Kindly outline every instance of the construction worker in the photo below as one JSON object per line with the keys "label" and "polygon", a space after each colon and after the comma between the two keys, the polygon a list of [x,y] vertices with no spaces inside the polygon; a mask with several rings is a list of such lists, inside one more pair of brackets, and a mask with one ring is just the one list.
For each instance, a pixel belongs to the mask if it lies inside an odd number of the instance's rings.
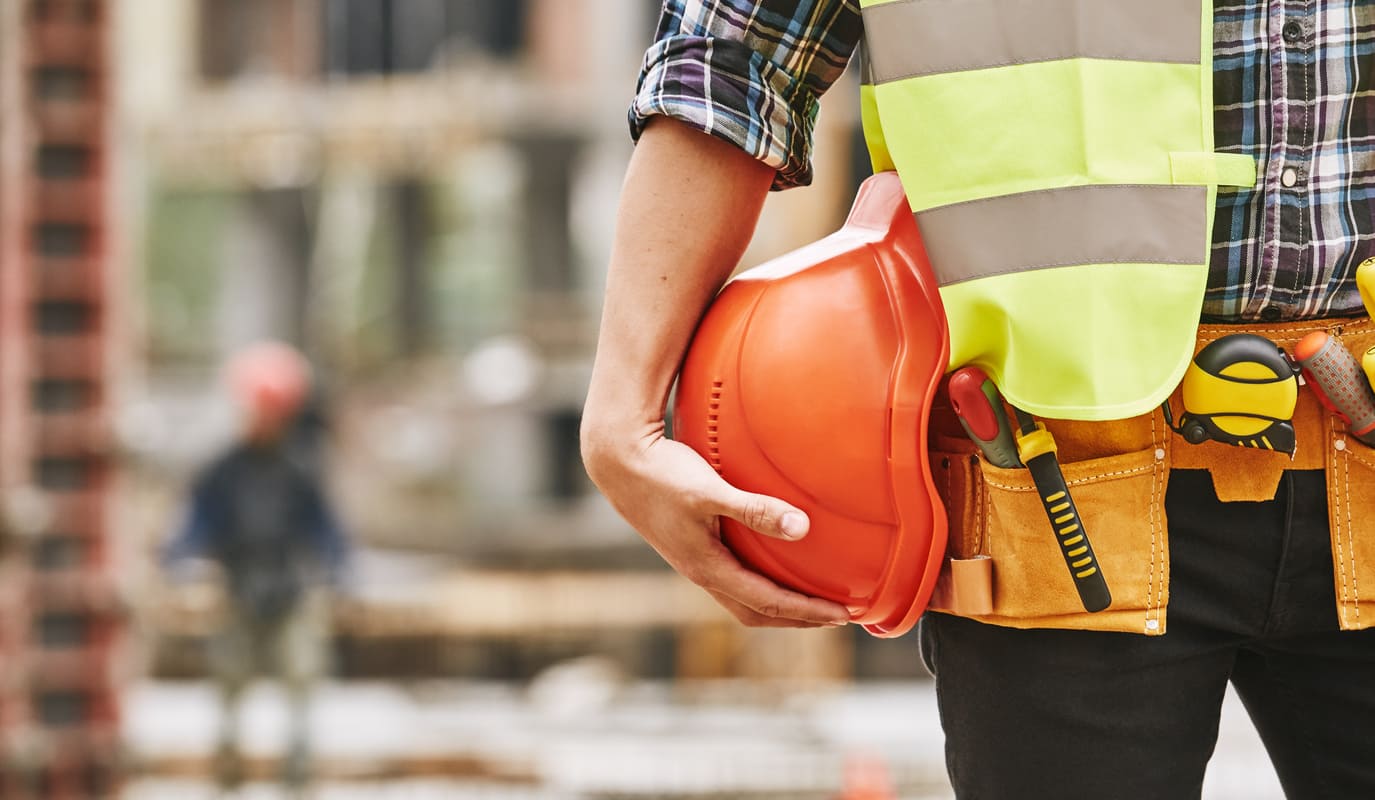
{"label": "construction worker", "polygon": [[951,558],[993,553],[994,614],[928,613],[921,627],[923,655],[936,677],[949,775],[960,798],[1199,797],[1228,682],[1244,700],[1289,797],[1367,797],[1375,788],[1375,636],[1370,594],[1375,572],[1375,458],[1305,391],[1295,412],[1296,458],[1209,442],[1195,447],[1169,431],[1156,407],[1170,396],[1196,349],[1232,330],[1260,334],[1288,348],[1312,330],[1326,330],[1359,354],[1375,340],[1354,281],[1357,264],[1375,253],[1375,162],[1369,142],[1375,111],[1368,57],[1375,5],[1357,0],[1094,2],[668,0],[629,117],[636,141],[617,219],[599,345],[581,431],[587,471],[617,509],[668,562],[747,625],[810,627],[846,624],[844,605],[791,591],[743,567],[717,536],[721,517],[786,541],[809,535],[809,517],[789,503],[728,486],[697,453],[665,437],[664,403],[699,316],[744,253],[768,191],[809,182],[811,129],[818,101],[865,39],[865,131],[876,168],[898,170],[932,256],[951,323],[952,367],[968,361],[988,368],[1008,397],[1051,427],[1113,592],[1113,606],[1098,614],[1075,608],[1036,494],[1008,488],[1015,472],[951,457]]}
{"label": "construction worker", "polygon": [[223,712],[217,764],[220,783],[232,789],[244,774],[238,742],[238,712],[243,691],[260,671],[281,678],[291,707],[288,751],[283,761],[284,783],[300,790],[309,776],[308,707],[310,691],[326,669],[328,649],[327,611],[312,586],[340,582],[349,548],[314,468],[313,452],[299,444],[293,430],[311,389],[310,370],[304,358],[289,346],[271,342],[252,346],[234,356],[225,373],[229,387],[244,416],[243,436],[203,471],[192,488],[186,522],[164,552],[168,563],[195,556],[211,558],[221,567],[227,586],[228,601],[223,623],[210,642],[211,669],[221,694]]}

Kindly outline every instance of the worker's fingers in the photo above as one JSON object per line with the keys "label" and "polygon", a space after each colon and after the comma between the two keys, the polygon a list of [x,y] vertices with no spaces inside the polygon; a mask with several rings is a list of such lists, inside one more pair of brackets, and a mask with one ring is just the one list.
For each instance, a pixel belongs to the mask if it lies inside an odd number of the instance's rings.
{"label": "worker's fingers", "polygon": [[730,518],[761,534],[786,540],[795,540],[803,538],[809,530],[810,521],[804,512],[778,498],[739,490],[723,482],[708,510],[714,514]]}
{"label": "worker's fingers", "polygon": [[724,480],[702,457],[681,443],[660,438],[644,447],[613,450],[602,458],[594,470],[599,486],[617,509],[661,556],[684,577],[730,603],[721,603],[745,624],[778,626],[844,624],[849,615],[842,605],[785,589],[743,566],[720,539],[719,520],[725,516],[763,534],[791,540],[805,535],[809,524],[805,513],[782,500],[737,489]]}
{"label": "worker's fingers", "polygon": [[714,563],[709,578],[700,584],[714,595],[723,595],[735,601],[763,619],[792,621],[833,625],[844,624],[849,621],[849,613],[843,605],[826,599],[811,597],[779,586],[767,578],[746,568],[733,558],[725,558]]}
{"label": "worker's fingers", "polygon": [[741,623],[749,627],[796,628],[808,628],[831,627],[831,623],[826,623],[764,616],[722,593],[708,590],[713,599],[724,608]]}

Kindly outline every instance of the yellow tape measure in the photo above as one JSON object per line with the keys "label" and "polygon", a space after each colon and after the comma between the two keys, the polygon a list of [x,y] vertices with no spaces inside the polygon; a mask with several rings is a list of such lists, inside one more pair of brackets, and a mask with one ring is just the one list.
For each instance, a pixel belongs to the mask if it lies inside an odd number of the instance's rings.
{"label": "yellow tape measure", "polygon": [[1187,370],[1182,385],[1184,413],[1175,429],[1190,443],[1197,444],[1211,440],[1237,446],[1274,450],[1294,454],[1296,443],[1292,420],[1298,392],[1297,369],[1274,342],[1255,334],[1231,334],[1210,343],[1199,352]]}

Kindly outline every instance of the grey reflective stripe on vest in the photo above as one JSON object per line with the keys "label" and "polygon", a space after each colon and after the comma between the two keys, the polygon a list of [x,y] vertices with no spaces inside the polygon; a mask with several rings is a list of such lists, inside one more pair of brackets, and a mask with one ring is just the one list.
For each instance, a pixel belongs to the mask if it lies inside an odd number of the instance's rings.
{"label": "grey reflective stripe on vest", "polygon": [[860,81],[862,85],[871,86],[875,84],[876,80],[872,66],[872,61],[868,53],[868,49],[865,42],[862,38],[855,50],[855,57],[858,62],[860,71]]}
{"label": "grey reflective stripe on vest", "polygon": [[1073,265],[1125,263],[1196,265],[1204,262],[1208,240],[1206,225],[1208,188],[1202,186],[1090,185],[1002,196],[946,206],[915,214],[937,281],[942,286],[995,275]]}
{"label": "grey reflective stripe on vest", "polygon": [[871,74],[878,84],[918,76],[1074,58],[1086,58],[1196,64],[1201,60],[1202,10],[1200,0],[900,0],[862,8]]}

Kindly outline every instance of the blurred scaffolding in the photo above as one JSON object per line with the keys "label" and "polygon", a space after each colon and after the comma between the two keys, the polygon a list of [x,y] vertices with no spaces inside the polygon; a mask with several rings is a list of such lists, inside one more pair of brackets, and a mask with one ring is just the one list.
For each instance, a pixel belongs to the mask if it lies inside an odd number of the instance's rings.
{"label": "blurred scaffolding", "polygon": [[105,797],[117,787],[120,651],[123,612],[113,578],[117,551],[110,510],[114,487],[109,435],[114,367],[121,359],[124,286],[118,224],[113,212],[112,79],[109,51],[110,9],[104,1],[0,3],[0,337],[0,532],[5,544],[0,564],[0,796],[8,799]]}

